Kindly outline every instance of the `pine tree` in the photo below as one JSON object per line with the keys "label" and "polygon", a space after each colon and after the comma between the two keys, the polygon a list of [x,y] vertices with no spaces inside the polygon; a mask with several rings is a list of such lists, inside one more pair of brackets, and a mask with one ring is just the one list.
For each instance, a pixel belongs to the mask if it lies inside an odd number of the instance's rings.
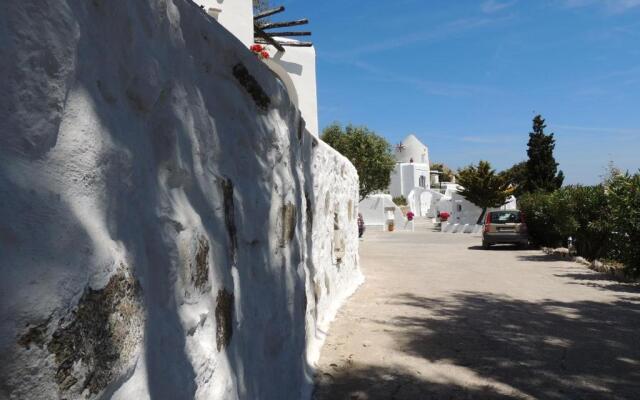
{"label": "pine tree", "polygon": [[555,146],[555,139],[553,133],[547,135],[544,131],[546,127],[545,122],[541,115],[537,115],[533,120],[533,130],[530,134],[527,153],[529,158],[526,164],[526,175],[525,190],[528,192],[535,192],[539,191],[552,192],[560,188],[564,180],[564,175],[562,171],[558,171],[558,164],[555,160],[553,153]]}
{"label": "pine tree", "polygon": [[469,201],[483,210],[478,219],[477,224],[481,224],[488,208],[495,207],[499,207],[505,204],[508,197],[512,194],[513,190],[510,186],[509,182],[502,176],[498,175],[491,167],[490,163],[486,161],[480,161],[477,166],[471,165],[458,171],[458,181],[462,188],[459,193]]}
{"label": "pine tree", "polygon": [[522,161],[503,171],[498,174],[505,179],[514,189],[514,193],[513,193],[515,197],[520,197],[526,190],[525,188],[527,180],[527,161]]}

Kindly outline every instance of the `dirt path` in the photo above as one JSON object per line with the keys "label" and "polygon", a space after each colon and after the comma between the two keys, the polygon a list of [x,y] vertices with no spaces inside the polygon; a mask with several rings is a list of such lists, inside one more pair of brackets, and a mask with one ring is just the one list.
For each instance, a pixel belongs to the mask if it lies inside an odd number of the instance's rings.
{"label": "dirt path", "polygon": [[332,326],[319,363],[318,382],[315,395],[316,400],[368,399],[640,399],[640,289],[636,286],[612,281],[577,264],[551,259],[534,250],[516,250],[510,247],[487,251],[480,250],[480,237],[436,233],[423,226],[411,232],[387,234],[369,229],[361,248],[361,261],[367,281],[339,313]]}

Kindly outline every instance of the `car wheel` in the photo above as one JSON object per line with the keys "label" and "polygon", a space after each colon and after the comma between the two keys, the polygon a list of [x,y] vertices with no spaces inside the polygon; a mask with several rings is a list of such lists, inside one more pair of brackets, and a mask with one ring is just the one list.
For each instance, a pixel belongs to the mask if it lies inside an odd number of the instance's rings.
{"label": "car wheel", "polygon": [[491,244],[485,241],[483,241],[482,246],[484,250],[488,250],[490,248]]}

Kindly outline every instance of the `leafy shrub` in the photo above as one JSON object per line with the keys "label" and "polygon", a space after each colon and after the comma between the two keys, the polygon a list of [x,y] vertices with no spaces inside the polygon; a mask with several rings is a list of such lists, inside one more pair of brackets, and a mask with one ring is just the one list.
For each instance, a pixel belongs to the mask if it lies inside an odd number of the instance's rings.
{"label": "leafy shrub", "polygon": [[575,186],[561,189],[567,193],[571,208],[572,217],[576,223],[576,229],[572,236],[576,239],[576,246],[578,254],[586,258],[591,260],[607,256],[610,246],[610,224],[609,220],[610,214],[605,189],[603,185],[595,186]]}
{"label": "leafy shrub", "polygon": [[530,236],[533,242],[539,245],[556,247],[566,244],[566,239],[570,236],[576,237],[577,254],[589,259],[605,258],[624,263],[631,275],[640,276],[640,172],[633,175],[617,173],[608,178],[604,185],[588,186],[574,186],[566,187],[550,193],[538,192],[523,195],[519,202],[520,208],[525,214]]}
{"label": "leafy shrub", "polygon": [[626,174],[613,175],[606,184],[606,195],[611,216],[611,241],[613,245],[613,257],[626,265],[630,275],[640,276],[640,172],[633,175]]}
{"label": "leafy shrub", "polygon": [[566,239],[574,233],[577,229],[577,223],[572,212],[571,201],[571,197],[567,191],[563,189],[551,193],[539,192],[524,194],[519,201],[521,211],[524,212],[531,240],[538,245],[556,247],[566,244]]}
{"label": "leafy shrub", "polygon": [[393,203],[397,205],[398,206],[405,206],[407,205],[407,201],[405,197],[401,195],[402,196],[394,197],[392,199]]}

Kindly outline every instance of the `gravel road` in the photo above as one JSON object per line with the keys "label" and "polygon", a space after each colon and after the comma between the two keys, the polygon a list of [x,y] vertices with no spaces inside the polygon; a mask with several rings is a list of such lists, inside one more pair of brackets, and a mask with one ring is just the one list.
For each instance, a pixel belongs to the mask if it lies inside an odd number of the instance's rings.
{"label": "gravel road", "polygon": [[636,285],[614,281],[581,265],[547,256],[536,250],[517,250],[511,247],[500,247],[487,251],[481,249],[479,236],[433,232],[430,226],[422,223],[412,232],[385,233],[369,228],[361,245],[361,262],[367,281],[340,311],[332,326],[318,366],[315,400],[427,399],[640,399],[640,288]]}

